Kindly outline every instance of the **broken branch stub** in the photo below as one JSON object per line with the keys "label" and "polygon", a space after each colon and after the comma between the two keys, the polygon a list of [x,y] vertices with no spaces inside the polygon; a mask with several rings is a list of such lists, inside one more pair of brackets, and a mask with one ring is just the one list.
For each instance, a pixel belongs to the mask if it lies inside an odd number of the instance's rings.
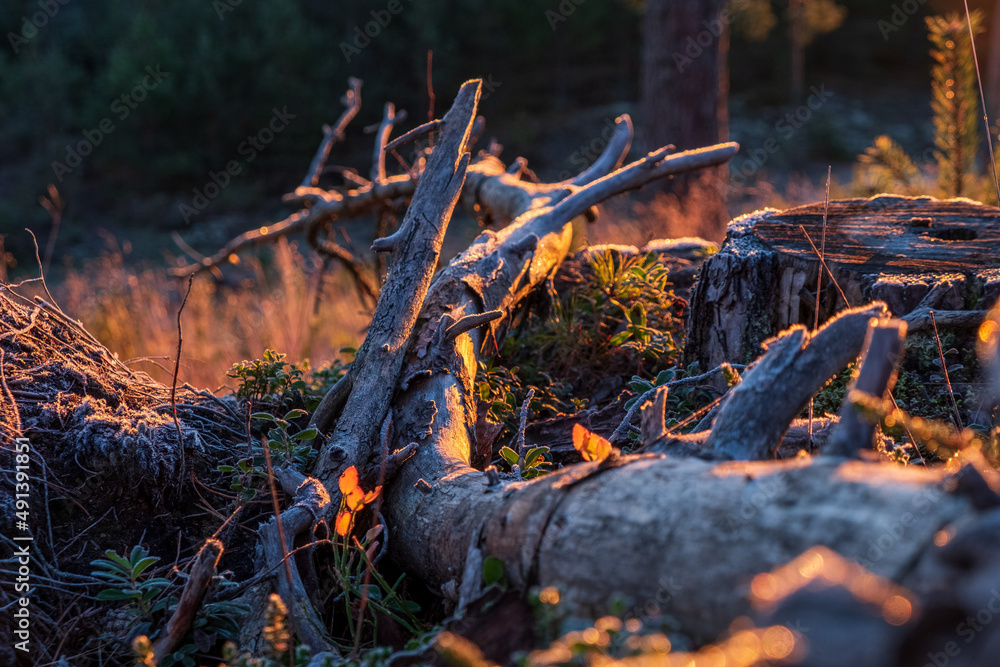
{"label": "broken branch stub", "polygon": [[831,455],[853,457],[860,451],[873,447],[876,426],[863,417],[857,407],[849,398],[852,391],[859,391],[880,399],[892,390],[904,349],[907,326],[904,321],[893,319],[881,321],[873,318],[869,325],[857,378],[848,391],[840,412],[840,420],[822,453]]}
{"label": "broken branch stub", "polygon": [[754,367],[745,373],[742,382],[734,388],[719,414],[706,443],[707,448],[716,456],[739,460],[761,460],[770,458],[777,449],[788,426],[809,400],[830,378],[844,369],[861,352],[870,318],[888,316],[888,309],[884,303],[876,302],[864,307],[842,311],[812,335],[801,325],[793,326],[765,343],[766,352]]}

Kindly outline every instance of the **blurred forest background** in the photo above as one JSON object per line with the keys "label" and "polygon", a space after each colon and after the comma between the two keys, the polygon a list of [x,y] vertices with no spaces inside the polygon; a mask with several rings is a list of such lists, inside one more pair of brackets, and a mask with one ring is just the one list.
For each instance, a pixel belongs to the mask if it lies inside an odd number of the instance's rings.
{"label": "blurred forest background", "polygon": [[[598,155],[617,115],[629,111],[638,130],[632,156],[646,150],[641,99],[645,8],[643,0],[422,0],[379,0],[359,2],[203,0],[8,0],[0,6],[4,43],[0,51],[0,269],[12,278],[38,275],[29,228],[37,235],[48,277],[63,305],[123,358],[166,356],[176,345],[177,286],[161,270],[183,253],[170,235],[175,231],[197,251],[209,255],[235,234],[287,216],[279,198],[300,182],[326,124],[338,118],[349,75],[363,79],[361,113],[330,161],[368,171],[372,140],[361,128],[378,121],[388,100],[411,114],[404,129],[423,121],[428,114],[427,50],[433,51],[433,84],[438,115],[446,109],[462,80],[484,77],[485,138],[503,142],[506,162],[523,155],[542,180],[558,180],[581,170]],[[836,196],[857,191],[856,161],[877,135],[889,135],[919,160],[933,144],[929,45],[924,16],[962,9],[962,0],[804,0],[805,23],[791,31],[787,0],[732,0],[728,50],[728,133],[743,149],[730,166],[729,214],[821,199],[827,164],[833,164]],[[323,274],[306,252],[289,243],[244,263],[233,286],[198,280],[185,316],[192,322],[184,378],[212,386],[232,361],[260,356],[264,346],[275,347],[295,358],[327,358],[360,339],[366,316],[344,276]],[[699,233],[696,210],[648,193],[612,203],[589,233],[591,241],[645,242],[648,238]],[[235,159],[242,170],[197,214],[184,213],[207,183]],[[271,122],[278,110],[288,121],[249,161],[245,142]],[[468,219],[456,224],[449,252],[459,251],[478,231]],[[781,124],[810,102],[813,89],[825,91],[805,122]],[[995,29],[982,34],[981,58],[995,82],[1000,69],[986,57]],[[360,249],[371,239],[363,221],[344,223]],[[320,331],[332,308],[339,309],[340,333]],[[74,167],[67,155],[84,140],[93,147]],[[358,37],[375,16],[389,17],[373,36]],[[970,6],[984,10],[989,29],[995,3],[972,0]],[[698,53],[686,40],[672,51]]]}

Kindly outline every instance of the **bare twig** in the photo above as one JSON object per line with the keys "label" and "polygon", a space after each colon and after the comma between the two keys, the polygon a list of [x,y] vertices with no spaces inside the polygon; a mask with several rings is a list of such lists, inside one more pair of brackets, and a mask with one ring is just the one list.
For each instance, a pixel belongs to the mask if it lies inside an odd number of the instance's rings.
{"label": "bare twig", "polygon": [[839,372],[858,356],[862,349],[870,318],[887,316],[887,306],[880,301],[866,306],[841,312],[813,334],[801,325],[795,325],[765,343],[766,352],[754,367],[743,376],[743,381],[733,389],[710,434],[705,446],[719,455],[738,460],[761,460],[771,457],[792,420],[829,378]]}
{"label": "bare twig", "polygon": [[388,141],[388,137],[397,121],[397,117],[395,106],[392,102],[386,102],[382,121],[377,132],[373,155],[370,179],[373,183],[380,183],[384,181],[386,177],[385,164],[385,147]]}
{"label": "bare twig", "polygon": [[442,120],[432,120],[408,131],[385,145],[385,152],[393,152],[401,146],[419,137],[433,132],[441,126]]}
{"label": "bare twig", "polygon": [[333,127],[327,125],[323,126],[324,137],[313,159],[302,183],[302,187],[313,187],[317,185],[332,146],[336,141],[343,141],[346,128],[360,110],[361,103],[360,92],[362,80],[352,77],[348,79],[350,88],[345,94],[344,101],[347,107]]}
{"label": "bare twig", "polygon": [[933,309],[929,313],[937,347],[939,354],[939,360],[946,387],[949,395],[956,426],[960,431],[963,427],[961,416],[955,398],[948,371]]}
{"label": "bare twig", "polygon": [[[434,120],[435,95],[433,85],[433,51],[429,49],[427,52],[427,72],[426,76],[428,99],[428,121]],[[433,137],[429,137],[430,147],[433,148]]]}
{"label": "bare twig", "polygon": [[[619,445],[625,442],[635,416],[646,402],[653,400],[659,387],[655,387],[645,392],[632,404],[619,426],[615,429],[609,441],[613,444]],[[725,368],[721,365],[705,373],[669,382],[662,385],[672,389],[700,383],[712,377]],[[731,368],[742,370],[745,366],[732,364]]]}
{"label": "bare twig", "polygon": [[[869,324],[861,359],[858,375],[847,394],[855,390],[874,396],[881,401],[892,390],[904,348],[907,327],[904,321],[896,319],[878,321],[873,318]],[[875,426],[862,418],[855,404],[845,397],[840,413],[840,420],[824,449],[824,453],[852,457],[862,450],[872,448],[875,431]]]}
{"label": "bare twig", "polygon": [[181,316],[191,291],[193,282],[193,275],[190,275],[188,281],[187,290],[177,313],[177,333],[178,338],[176,355],[171,387],[171,399],[172,415],[178,437],[178,445],[180,452],[180,461],[182,474],[185,466],[185,451],[182,432],[177,414],[176,392],[180,361],[182,344],[182,335]]}
{"label": "bare twig", "polygon": [[[822,229],[822,234],[820,250],[820,260],[825,263],[825,248],[829,203],[831,175],[832,173],[832,166],[828,165],[828,170]],[[815,302],[813,331],[817,330],[819,327],[823,269],[822,265],[817,271],[816,301]],[[811,445],[812,443],[814,403],[814,399],[810,397],[808,409],[808,436]]]}
{"label": "bare twig", "polygon": [[[801,224],[800,228],[819,260],[822,267],[830,277],[840,296],[846,306],[851,307],[851,305],[836,279],[827,265],[822,252],[818,250],[808,233]],[[818,298],[817,300],[817,308],[818,306]]]}
{"label": "bare twig", "polygon": [[464,316],[445,330],[445,340],[453,340],[461,334],[502,318],[505,313],[501,310],[493,310],[493,311]]}
{"label": "bare twig", "polygon": [[520,423],[517,436],[517,450],[519,458],[519,467],[523,472],[525,465],[526,446],[525,433],[530,403],[534,396],[534,388],[529,388],[521,407],[520,416]]}

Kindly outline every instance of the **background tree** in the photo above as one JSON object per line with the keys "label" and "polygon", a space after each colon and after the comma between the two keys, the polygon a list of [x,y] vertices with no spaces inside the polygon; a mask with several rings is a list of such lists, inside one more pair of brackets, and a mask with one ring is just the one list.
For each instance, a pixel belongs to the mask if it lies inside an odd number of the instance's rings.
{"label": "background tree", "polygon": [[[642,95],[641,101],[645,146],[649,148],[671,143],[682,149],[717,143],[728,139],[728,76],[726,60],[728,49],[728,14],[723,14],[726,0],[647,0],[645,5]],[[699,233],[713,240],[722,239],[728,218],[724,187],[728,173],[725,165],[705,170],[702,174],[678,177],[661,186],[679,197],[698,201],[702,207]]]}

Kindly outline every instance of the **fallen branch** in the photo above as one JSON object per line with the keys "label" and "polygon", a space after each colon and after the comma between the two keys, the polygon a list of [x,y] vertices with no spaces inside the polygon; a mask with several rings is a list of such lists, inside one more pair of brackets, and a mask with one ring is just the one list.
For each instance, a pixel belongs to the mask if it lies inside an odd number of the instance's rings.
{"label": "fallen branch", "polygon": [[793,418],[804,408],[808,401],[831,377],[845,368],[861,352],[869,321],[872,317],[886,317],[888,312],[884,303],[876,302],[864,307],[842,311],[813,334],[801,325],[793,326],[765,343],[766,353],[751,370],[746,372],[719,413],[706,444],[714,455],[739,460],[760,460],[772,457]]}
{"label": "fallen branch", "polygon": [[195,558],[187,581],[182,591],[181,596],[163,633],[153,644],[154,659],[158,663],[174,651],[190,628],[197,613],[201,608],[217,566],[224,550],[222,543],[214,539],[208,539]]}

